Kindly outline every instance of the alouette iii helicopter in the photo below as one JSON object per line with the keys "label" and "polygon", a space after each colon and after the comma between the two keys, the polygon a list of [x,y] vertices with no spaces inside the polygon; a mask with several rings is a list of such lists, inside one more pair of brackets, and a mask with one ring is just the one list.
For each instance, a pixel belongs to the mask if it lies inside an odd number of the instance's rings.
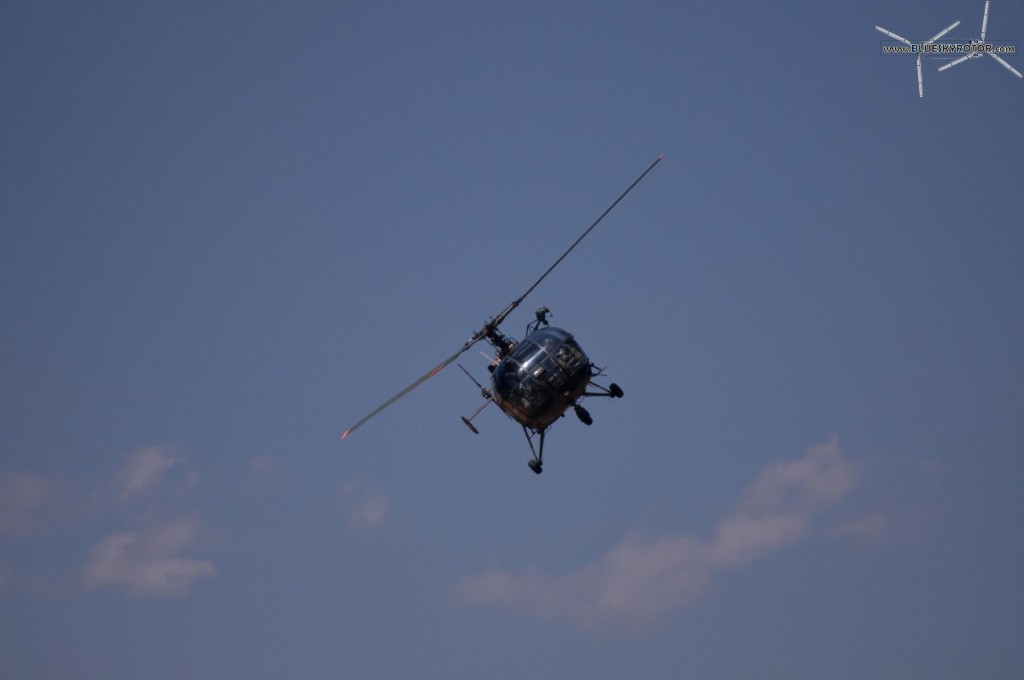
{"label": "alouette iii helicopter", "polygon": [[[544,306],[536,311],[536,319],[527,326],[525,339],[517,342],[500,331],[499,326],[511,313],[663,158],[662,153],[530,287],[497,315],[491,318],[455,352],[427,373],[403,389],[344,432],[340,437],[343,441],[351,433],[446,367],[481,340],[485,340],[497,350],[488,368],[491,374],[490,388],[484,387],[463,367],[459,366],[479,388],[485,401],[471,416],[461,418],[473,433],[480,433],[471,421],[492,401],[507,415],[521,425],[533,455],[528,466],[538,475],[542,472],[545,433],[571,406],[583,424],[592,425],[590,413],[580,403],[584,397],[622,398],[623,390],[614,383],[604,387],[594,382],[594,378],[604,375],[603,370],[590,361],[571,333],[548,324],[549,309]],[[539,437],[539,445],[534,447],[534,437]]]}

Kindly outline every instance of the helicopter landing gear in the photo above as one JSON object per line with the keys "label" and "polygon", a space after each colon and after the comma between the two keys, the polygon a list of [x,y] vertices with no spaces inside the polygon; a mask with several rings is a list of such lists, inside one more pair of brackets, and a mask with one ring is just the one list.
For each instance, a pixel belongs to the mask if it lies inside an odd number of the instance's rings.
{"label": "helicopter landing gear", "polygon": [[591,381],[588,385],[600,391],[590,391],[584,392],[582,396],[599,396],[613,398],[620,398],[624,396],[624,393],[620,386],[614,383],[610,384],[609,388],[606,388]]}
{"label": "helicopter landing gear", "polygon": [[576,416],[578,417],[580,421],[589,426],[593,424],[593,420],[590,414],[582,405],[576,404],[574,408]]}
{"label": "helicopter landing gear", "polygon": [[[529,430],[524,425],[523,430],[534,457],[528,463],[531,470],[536,474],[541,474],[543,470],[543,452],[546,429],[536,430]],[[540,438],[538,450],[534,448],[532,439],[535,434],[539,434]]]}

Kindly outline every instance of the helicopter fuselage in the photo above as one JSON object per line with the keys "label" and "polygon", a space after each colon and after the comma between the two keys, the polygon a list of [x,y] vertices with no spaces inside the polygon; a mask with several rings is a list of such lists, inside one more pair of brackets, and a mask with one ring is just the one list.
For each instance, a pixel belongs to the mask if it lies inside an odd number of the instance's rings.
{"label": "helicopter fuselage", "polygon": [[491,377],[493,399],[500,409],[525,427],[540,431],[549,426],[580,398],[593,375],[592,364],[572,335],[563,329],[548,326],[534,330],[496,365]]}

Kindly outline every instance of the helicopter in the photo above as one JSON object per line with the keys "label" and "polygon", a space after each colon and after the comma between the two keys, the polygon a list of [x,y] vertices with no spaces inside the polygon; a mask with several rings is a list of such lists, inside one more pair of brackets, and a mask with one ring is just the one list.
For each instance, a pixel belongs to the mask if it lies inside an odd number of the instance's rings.
{"label": "helicopter", "polygon": [[664,157],[663,153],[621,194],[529,288],[498,314],[487,320],[458,350],[347,429],[339,439],[344,440],[355,430],[448,366],[480,341],[487,341],[496,351],[489,365],[490,387],[483,386],[459,363],[460,368],[480,390],[485,402],[470,416],[461,419],[474,434],[480,434],[472,421],[491,402],[522,427],[532,454],[528,464],[531,470],[538,475],[542,473],[545,435],[551,426],[571,408],[582,423],[589,426],[593,421],[591,415],[579,402],[586,397],[622,398],[625,393],[617,384],[601,385],[593,381],[604,374],[603,369],[592,362],[571,333],[549,324],[550,309],[542,307],[535,311],[535,320],[528,324],[524,338],[518,342],[498,329],[508,316],[647,175]]}

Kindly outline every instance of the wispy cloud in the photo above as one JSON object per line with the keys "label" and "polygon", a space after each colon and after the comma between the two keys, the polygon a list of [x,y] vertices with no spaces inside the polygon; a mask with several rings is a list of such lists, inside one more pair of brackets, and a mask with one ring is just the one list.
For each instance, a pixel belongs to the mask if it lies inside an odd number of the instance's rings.
{"label": "wispy cloud", "polygon": [[764,470],[744,492],[731,513],[719,521],[711,537],[704,540],[691,534],[655,539],[632,534],[596,560],[567,575],[550,575],[537,568],[516,574],[495,567],[463,581],[457,588],[458,595],[471,603],[523,609],[542,616],[568,619],[585,627],[620,626],[641,626],[701,595],[717,570],[738,567],[766,554],[798,542],[806,536],[814,514],[839,501],[854,483],[854,468],[842,454],[836,436],[828,442],[810,447],[802,458],[775,463]]}
{"label": "wispy cloud", "polygon": [[[24,471],[0,471],[0,538],[16,541],[48,529],[52,540],[73,546],[92,543],[83,567],[77,552],[74,570],[86,587],[121,586],[138,595],[177,595],[187,592],[198,579],[216,574],[213,563],[186,555],[200,524],[197,515],[189,513],[187,497],[199,478],[182,454],[167,446],[145,446],[131,453],[116,470],[99,479],[68,480]],[[54,577],[46,565],[21,559],[18,563],[0,563],[0,592],[20,588],[39,593],[51,591]]]}
{"label": "wispy cloud", "polygon": [[[146,446],[132,453],[113,477],[113,488],[107,490],[115,504],[115,517],[134,529],[112,534],[92,546],[83,574],[85,587],[122,586],[137,595],[174,596],[189,591],[198,579],[215,575],[216,569],[211,562],[190,557],[183,554],[192,543],[197,529],[198,517],[191,514],[167,520],[179,513],[184,492],[193,486],[198,476],[188,466],[184,457],[165,446]],[[168,476],[171,469],[177,469],[175,479]]]}
{"label": "wispy cloud", "polygon": [[130,456],[116,476],[115,481],[120,491],[120,498],[122,502],[128,502],[138,497],[148,490],[158,485],[165,472],[182,461],[161,446],[150,446],[138,450]]}
{"label": "wispy cloud", "polygon": [[383,491],[375,487],[365,477],[360,479],[340,481],[336,485],[337,493],[344,516],[346,529],[354,531],[381,528],[388,522],[390,507],[389,496]]}
{"label": "wispy cloud", "polygon": [[197,520],[193,515],[156,526],[143,533],[127,532],[114,534],[94,545],[90,552],[90,558],[84,570],[84,582],[87,588],[123,585],[133,594],[169,596],[187,592],[199,578],[215,575],[216,569],[211,562],[186,557],[181,554],[193,541]]}

